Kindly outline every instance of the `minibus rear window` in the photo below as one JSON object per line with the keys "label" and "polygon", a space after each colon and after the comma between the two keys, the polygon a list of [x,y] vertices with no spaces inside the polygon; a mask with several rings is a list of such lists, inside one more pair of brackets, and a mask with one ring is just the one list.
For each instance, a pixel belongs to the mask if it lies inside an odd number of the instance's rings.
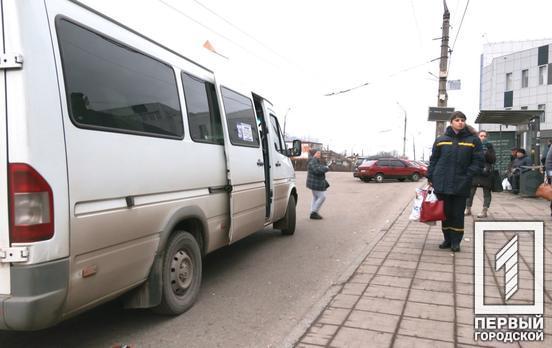
{"label": "minibus rear window", "polygon": [[56,23],[61,54],[69,112],[72,121],[78,127],[133,134],[182,139],[184,135],[182,116],[174,70],[169,66],[119,42],[84,28],[64,19],[59,19]]}

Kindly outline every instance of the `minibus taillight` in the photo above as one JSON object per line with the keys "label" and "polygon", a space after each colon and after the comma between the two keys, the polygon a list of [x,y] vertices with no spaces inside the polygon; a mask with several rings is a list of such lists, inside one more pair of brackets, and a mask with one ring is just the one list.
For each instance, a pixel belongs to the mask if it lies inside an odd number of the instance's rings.
{"label": "minibus taillight", "polygon": [[53,214],[53,196],[51,188],[44,178],[33,168],[27,164],[21,163],[12,163],[8,164],[9,185],[10,231],[10,239],[11,243],[24,243],[40,241],[50,239],[54,235]]}

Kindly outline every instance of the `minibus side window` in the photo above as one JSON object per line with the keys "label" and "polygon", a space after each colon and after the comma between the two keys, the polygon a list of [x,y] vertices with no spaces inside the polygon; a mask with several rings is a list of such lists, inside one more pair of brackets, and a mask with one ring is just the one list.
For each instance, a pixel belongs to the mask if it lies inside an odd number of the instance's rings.
{"label": "minibus side window", "polygon": [[87,29],[59,17],[56,22],[70,118],[77,127],[122,133],[160,137],[182,139],[184,135],[183,122],[175,74],[172,67],[110,38]]}
{"label": "minibus side window", "polygon": [[279,124],[276,117],[272,114],[270,114],[271,121],[273,133],[274,135],[274,142],[275,148],[278,152],[283,153],[284,148],[280,130],[279,128]]}
{"label": "minibus side window", "polygon": [[217,103],[215,86],[211,83],[199,79],[186,73],[182,73],[182,78],[191,139],[198,142],[217,144],[223,144],[223,135],[219,108]]}
{"label": "minibus side window", "polygon": [[233,145],[253,147],[259,147],[259,136],[253,105],[251,99],[244,96],[222,86],[221,90],[228,128],[230,141]]}

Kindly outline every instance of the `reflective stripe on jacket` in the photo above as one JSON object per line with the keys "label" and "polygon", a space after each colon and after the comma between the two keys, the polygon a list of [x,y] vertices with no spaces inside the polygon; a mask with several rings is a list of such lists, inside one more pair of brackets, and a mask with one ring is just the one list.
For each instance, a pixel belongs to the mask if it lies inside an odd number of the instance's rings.
{"label": "reflective stripe on jacket", "polygon": [[446,130],[445,135],[437,138],[434,143],[427,177],[430,182],[437,193],[465,196],[469,196],[473,177],[481,173],[484,161],[481,141],[477,136],[469,132],[467,127],[456,134],[449,125]]}

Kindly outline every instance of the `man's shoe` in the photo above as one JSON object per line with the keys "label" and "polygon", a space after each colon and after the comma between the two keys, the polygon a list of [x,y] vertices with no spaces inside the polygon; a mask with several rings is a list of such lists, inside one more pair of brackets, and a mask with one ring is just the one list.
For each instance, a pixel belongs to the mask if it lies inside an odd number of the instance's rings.
{"label": "man's shoe", "polygon": [[467,207],[465,211],[465,216],[470,216],[471,214],[471,207]]}
{"label": "man's shoe", "polygon": [[451,246],[451,251],[454,252],[460,252],[460,250],[461,250],[459,245],[455,245],[457,246]]}
{"label": "man's shoe", "polygon": [[310,219],[312,219],[319,220],[323,218],[318,214],[319,213],[314,212],[310,214]]}
{"label": "man's shoe", "polygon": [[446,241],[443,241],[439,246],[440,249],[447,249],[451,247],[451,243]]}

